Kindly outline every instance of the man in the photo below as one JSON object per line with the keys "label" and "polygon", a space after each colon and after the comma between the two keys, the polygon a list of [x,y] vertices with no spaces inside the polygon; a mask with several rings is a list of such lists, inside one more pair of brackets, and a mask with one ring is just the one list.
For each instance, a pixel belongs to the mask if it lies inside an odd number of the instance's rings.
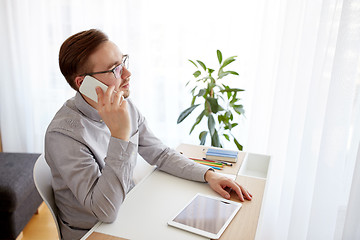
{"label": "man", "polygon": [[[45,140],[45,157],[51,169],[53,180],[52,184],[54,191],[56,204],[59,210],[59,222],[63,239],[80,239],[97,221],[110,222],[115,220],[119,208],[126,195],[134,186],[133,173],[138,152],[149,164],[157,166],[161,170],[180,177],[196,181],[208,182],[211,188],[225,198],[229,198],[229,193],[223,189],[228,187],[234,190],[242,201],[246,199],[251,200],[252,196],[248,191],[235,182],[216,173],[207,167],[196,163],[179,154],[166,146],[152,134],[144,118],[129,98],[130,90],[129,82],[131,74],[127,68],[128,56],[121,53],[117,46],[101,31],[92,29],[78,33],[68,38],[61,47],[59,55],[59,64],[62,73],[72,88],[77,91],[75,97],[68,100],[57,113],[47,129]],[[109,86],[105,93],[100,88],[96,89],[98,97],[98,103],[79,93],[79,88],[87,74]]]}

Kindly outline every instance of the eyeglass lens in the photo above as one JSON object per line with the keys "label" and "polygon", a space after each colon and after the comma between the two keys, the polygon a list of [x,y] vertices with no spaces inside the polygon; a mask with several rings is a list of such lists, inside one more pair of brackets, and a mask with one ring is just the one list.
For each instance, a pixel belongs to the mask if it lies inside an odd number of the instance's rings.
{"label": "eyeglass lens", "polygon": [[117,79],[121,78],[122,72],[123,72],[123,68],[124,66],[127,70],[129,65],[128,57],[126,56],[125,56],[123,61],[122,64],[118,65],[114,70],[114,74]]}

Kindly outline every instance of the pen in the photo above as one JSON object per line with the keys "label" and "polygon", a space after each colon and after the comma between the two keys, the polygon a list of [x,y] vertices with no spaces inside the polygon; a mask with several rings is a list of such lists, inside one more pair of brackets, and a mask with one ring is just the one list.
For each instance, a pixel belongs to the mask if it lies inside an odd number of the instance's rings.
{"label": "pen", "polygon": [[209,160],[205,158],[200,159],[196,158],[188,158],[190,159],[199,161],[203,161],[215,163],[220,163],[218,161],[210,160]]}
{"label": "pen", "polygon": [[234,164],[230,163],[229,163],[225,161],[219,161],[209,160],[205,158],[203,158],[203,160],[213,162],[221,163],[228,166],[232,166]]}
{"label": "pen", "polygon": [[223,166],[221,165],[217,165],[209,163],[197,161],[195,161],[195,162],[208,166],[213,167],[217,169],[222,169]]}
{"label": "pen", "polygon": [[217,165],[217,164],[229,166],[233,166],[233,164],[231,163],[229,163],[225,161],[219,161],[209,160],[205,158],[200,159],[194,158],[188,158],[193,160],[196,161],[200,161],[209,162]]}
{"label": "pen", "polygon": [[211,168],[219,170],[222,170],[222,168],[211,166],[210,165]]}
{"label": "pen", "polygon": [[218,164],[216,164],[205,162],[194,160],[195,162],[206,165],[211,166],[222,168],[223,166],[224,165]]}
{"label": "pen", "polygon": [[208,164],[200,163],[199,161],[199,164],[202,164],[210,167],[214,169],[221,170],[223,169],[220,167],[212,166]]}
{"label": "pen", "polygon": [[221,161],[221,163],[227,165],[228,166],[232,166],[233,164],[223,161]]}
{"label": "pen", "polygon": [[202,158],[203,160],[213,162],[218,162],[218,161],[206,159],[207,158]]}
{"label": "pen", "polygon": [[192,159],[194,160],[194,161],[207,163],[217,165],[223,166],[224,164],[220,162],[212,162],[205,160]]}
{"label": "pen", "polygon": [[207,158],[202,158],[203,160],[213,162],[220,163],[230,166],[232,166],[232,164],[225,161],[222,161],[218,160],[218,161],[206,159]]}

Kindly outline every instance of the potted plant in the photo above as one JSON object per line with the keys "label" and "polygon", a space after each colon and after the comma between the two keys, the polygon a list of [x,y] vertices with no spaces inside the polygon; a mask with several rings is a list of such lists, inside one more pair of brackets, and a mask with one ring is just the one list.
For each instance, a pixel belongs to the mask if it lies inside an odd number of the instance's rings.
{"label": "potted plant", "polygon": [[187,86],[192,82],[195,86],[191,89],[192,99],[190,107],[184,110],[179,116],[177,122],[179,124],[193,112],[197,107],[202,106],[202,110],[196,119],[191,129],[189,134],[191,134],[196,126],[206,117],[207,119],[207,129],[202,131],[199,135],[200,144],[204,145],[208,136],[211,140],[211,146],[218,147],[222,147],[221,138],[224,138],[228,141],[233,141],[239,150],[243,150],[243,147],[232,133],[232,130],[239,124],[234,121],[234,114],[243,115],[244,111],[243,105],[239,104],[240,98],[238,97],[238,93],[245,90],[237,88],[232,88],[225,84],[225,77],[233,75],[234,77],[239,75],[236,71],[225,70],[225,68],[235,61],[237,56],[232,56],[223,60],[222,54],[220,50],[217,50],[217,57],[219,65],[217,71],[211,68],[208,68],[203,61],[197,60],[196,61],[188,60],[196,67],[196,71],[193,73],[194,79],[189,81],[186,85]]}

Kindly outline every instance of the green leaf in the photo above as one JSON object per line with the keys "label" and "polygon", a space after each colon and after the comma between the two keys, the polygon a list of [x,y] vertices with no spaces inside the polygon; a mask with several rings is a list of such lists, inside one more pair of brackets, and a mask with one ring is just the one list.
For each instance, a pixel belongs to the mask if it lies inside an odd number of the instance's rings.
{"label": "green leaf", "polygon": [[181,113],[178,118],[177,123],[178,124],[182,122],[194,109],[200,105],[201,104],[197,104],[195,105],[194,105],[188,108]]}
{"label": "green leaf", "polygon": [[232,93],[233,99],[236,99],[237,101],[241,99],[237,98],[237,93],[240,91],[235,91],[233,92]]}
{"label": "green leaf", "polygon": [[221,122],[222,122],[226,125],[225,128],[226,130],[226,127],[229,123],[229,119],[225,116],[227,115],[218,115],[219,124]]}
{"label": "green leaf", "polygon": [[196,80],[198,81],[196,82],[203,81],[204,83],[211,77],[207,76],[205,77],[204,77],[200,79]]}
{"label": "green leaf", "polygon": [[193,73],[193,74],[195,78],[199,77],[201,74],[202,73],[198,70]]}
{"label": "green leaf", "polygon": [[208,132],[206,131],[202,131],[199,135],[200,145],[204,145],[205,143]]}
{"label": "green leaf", "polygon": [[205,99],[207,100],[205,101],[209,102],[211,111],[214,113],[217,113],[219,110],[219,105],[217,100],[218,99],[209,97]]}
{"label": "green leaf", "polygon": [[229,72],[220,72],[222,73],[218,74],[219,79],[221,79],[226,76],[229,75]]}
{"label": "green leaf", "polygon": [[219,79],[220,79],[230,74],[236,75],[240,75],[236,72],[234,71],[224,71],[226,72],[222,71],[219,71],[218,75]]}
{"label": "green leaf", "polygon": [[223,128],[226,130],[230,130],[231,132],[232,128],[233,128],[237,126],[238,124],[239,123],[234,123],[232,124],[228,124]]}
{"label": "green leaf", "polygon": [[220,105],[218,105],[218,112],[226,110]]}
{"label": "green leaf", "polygon": [[220,92],[235,92],[246,91],[244,89],[234,88],[230,88],[227,86],[225,87],[228,87],[224,89],[226,90],[220,90]]}
{"label": "green leaf", "polygon": [[[225,98],[221,95],[217,95],[217,97],[222,99],[223,101],[224,99]],[[220,109],[218,110],[221,111]],[[220,105],[218,106],[220,107]]]}
{"label": "green leaf", "polygon": [[217,55],[219,63],[220,65],[222,62],[222,54],[220,50],[217,50]]}
{"label": "green leaf", "polygon": [[223,89],[230,89],[230,87],[224,84],[221,85],[225,88]]}
{"label": "green leaf", "polygon": [[221,147],[220,141],[219,138],[218,132],[215,130],[213,135],[211,137],[211,145],[217,147]]}
{"label": "green leaf", "polygon": [[238,56],[233,56],[231,57],[230,57],[225,60],[224,61],[220,68],[221,69],[222,69],[237,59],[233,59]]}
{"label": "green leaf", "polygon": [[210,75],[216,70],[213,69],[208,68],[209,75]]}
{"label": "green leaf", "polygon": [[200,78],[196,80],[196,82],[200,82],[201,81],[205,82],[207,78],[208,79],[209,78],[207,75],[206,77]]}
{"label": "green leaf", "polygon": [[230,140],[230,139],[229,135],[225,134],[222,135],[225,137],[229,142]]}
{"label": "green leaf", "polygon": [[198,67],[192,60],[188,59],[188,61],[190,61],[192,63],[198,68]]}
{"label": "green leaf", "polygon": [[197,95],[195,96],[201,97],[199,96],[204,96],[205,92],[206,94],[206,89],[200,89]]}
{"label": "green leaf", "polygon": [[206,72],[206,68],[207,69],[205,65],[202,61],[198,60],[197,61],[202,67]]}
{"label": "green leaf", "polygon": [[211,137],[214,133],[215,131],[215,122],[214,118],[212,114],[211,113],[208,117],[208,128],[211,135]]}
{"label": "green leaf", "polygon": [[219,123],[224,122],[224,116],[222,115],[218,115],[218,121]]}
{"label": "green leaf", "polygon": [[231,111],[227,111],[225,114],[225,115],[227,118],[232,120],[233,119],[233,115]]}
{"label": "green leaf", "polygon": [[238,113],[240,115],[245,113],[245,110],[243,109],[243,105],[234,105],[233,108],[237,114]]}
{"label": "green leaf", "polygon": [[197,117],[196,121],[192,127],[189,134],[191,134],[197,124],[198,125],[201,121],[202,119],[205,114],[206,111],[204,109],[198,117]]}
{"label": "green leaf", "polygon": [[243,149],[243,146],[237,141],[235,137],[234,138],[234,142],[239,150],[240,151],[244,150]]}
{"label": "green leaf", "polygon": [[190,92],[191,92],[192,96],[196,95],[194,94],[197,87],[196,85]]}
{"label": "green leaf", "polygon": [[225,89],[224,90],[220,90],[221,93],[226,92],[227,92],[227,96],[229,100],[232,94],[231,93],[231,91],[229,91],[230,87],[226,85],[223,84],[223,85]]}
{"label": "green leaf", "polygon": [[240,100],[240,99],[233,96],[233,97],[230,102],[230,106],[232,107],[236,105],[234,104]]}

